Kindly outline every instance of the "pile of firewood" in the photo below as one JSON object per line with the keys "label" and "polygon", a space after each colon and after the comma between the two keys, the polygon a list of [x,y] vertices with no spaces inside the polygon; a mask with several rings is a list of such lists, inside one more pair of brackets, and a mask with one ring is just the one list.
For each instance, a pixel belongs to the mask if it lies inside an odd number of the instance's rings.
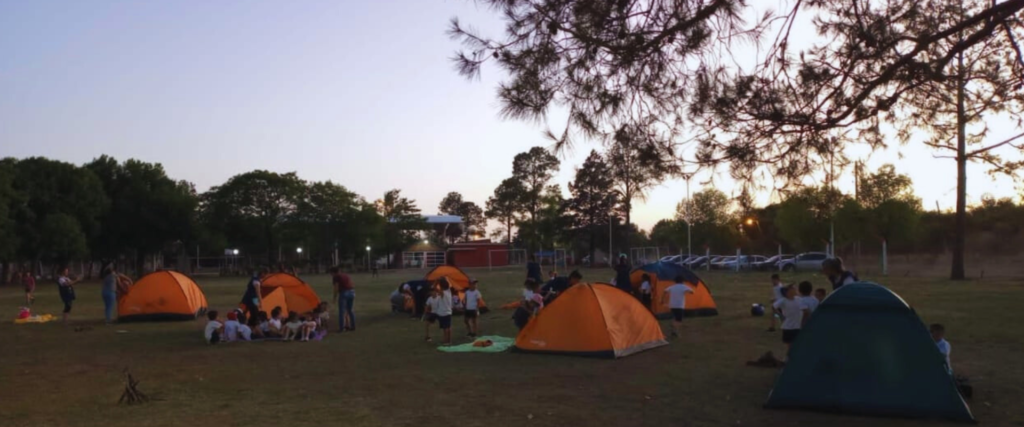
{"label": "pile of firewood", "polygon": [[125,403],[129,405],[148,402],[151,399],[143,393],[137,389],[139,383],[126,368],[123,372],[125,379],[125,389],[118,402],[118,404]]}

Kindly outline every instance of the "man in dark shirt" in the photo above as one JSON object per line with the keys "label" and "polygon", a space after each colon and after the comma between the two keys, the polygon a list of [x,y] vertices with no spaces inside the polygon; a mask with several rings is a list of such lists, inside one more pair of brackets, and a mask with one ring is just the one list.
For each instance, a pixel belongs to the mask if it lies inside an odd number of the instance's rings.
{"label": "man in dark shirt", "polygon": [[551,280],[541,288],[541,292],[545,299],[545,305],[550,303],[552,301],[559,295],[564,292],[570,287],[576,285],[582,279],[582,275],[578,270],[574,270],[568,277],[557,277]]}
{"label": "man in dark shirt", "polygon": [[338,302],[340,331],[355,331],[355,317],[353,309],[355,292],[353,283],[350,276],[344,273],[340,268],[336,267],[332,269],[334,294],[332,299]]}
{"label": "man in dark shirt", "polygon": [[534,256],[531,256],[527,265],[527,279],[532,279],[539,283],[543,283],[541,267]]}
{"label": "man in dark shirt", "polygon": [[620,289],[628,293],[632,293],[632,286],[630,277],[630,273],[632,269],[628,262],[627,256],[620,255],[618,264],[615,267],[615,286]]}

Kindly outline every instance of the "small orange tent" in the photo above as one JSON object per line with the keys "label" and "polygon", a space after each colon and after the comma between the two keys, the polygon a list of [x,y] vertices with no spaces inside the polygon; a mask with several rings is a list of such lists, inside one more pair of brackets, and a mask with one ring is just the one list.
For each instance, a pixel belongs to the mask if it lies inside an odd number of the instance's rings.
{"label": "small orange tent", "polygon": [[269,292],[262,296],[262,302],[261,309],[266,312],[269,317],[274,307],[280,307],[281,309],[282,317],[287,317],[290,310],[286,293],[283,288],[274,288]]}
{"label": "small orange tent", "polygon": [[270,305],[266,300],[271,294],[277,290],[281,290],[287,309],[282,305],[284,315],[287,315],[288,311],[294,311],[298,313],[307,313],[313,310],[319,305],[321,301],[312,288],[306,283],[300,279],[292,275],[284,273],[275,273],[263,277],[261,281],[261,296],[264,300],[261,308],[269,315],[274,306]]}
{"label": "small orange tent", "polygon": [[[425,280],[435,282],[445,277],[453,290],[457,293],[458,297],[464,301],[465,290],[468,289],[471,279],[462,270],[457,267],[449,265],[441,265],[433,269],[426,275]],[[478,303],[481,311],[486,313],[487,309],[486,302],[481,298]]]}
{"label": "small orange tent", "polygon": [[175,320],[192,320],[206,311],[207,307],[207,301],[205,295],[195,282],[186,276],[175,271],[157,271],[143,277],[127,290],[129,291],[118,301],[118,321]]}
{"label": "small orange tent", "polygon": [[643,266],[632,271],[630,275],[631,283],[635,291],[639,291],[643,275],[647,274],[651,280],[652,296],[652,312],[659,318],[667,318],[671,316],[667,302],[663,302],[663,293],[670,286],[675,285],[675,276],[683,276],[684,284],[693,289],[694,293],[686,295],[684,315],[689,316],[713,316],[718,314],[716,305],[706,284],[690,270],[674,264],[658,262]]}
{"label": "small orange tent", "polygon": [[595,357],[618,358],[667,344],[659,324],[652,314],[632,296],[606,284],[579,284],[571,287],[530,321],[516,338],[514,350],[524,352],[573,355]]}
{"label": "small orange tent", "polygon": [[462,270],[457,267],[448,265],[441,265],[433,269],[426,275],[425,280],[436,281],[442,278],[446,278],[454,290],[461,292],[468,288],[470,279]]}

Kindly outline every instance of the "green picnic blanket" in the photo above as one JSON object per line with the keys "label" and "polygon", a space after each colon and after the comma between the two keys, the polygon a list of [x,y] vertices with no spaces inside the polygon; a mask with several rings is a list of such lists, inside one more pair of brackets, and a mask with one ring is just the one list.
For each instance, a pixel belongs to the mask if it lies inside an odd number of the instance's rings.
{"label": "green picnic blanket", "polygon": [[438,351],[449,352],[469,352],[496,353],[505,351],[514,345],[516,339],[498,336],[485,336],[477,338],[475,342],[489,340],[494,344],[485,347],[479,346],[474,346],[474,343],[470,343],[446,347],[444,346],[438,347]]}

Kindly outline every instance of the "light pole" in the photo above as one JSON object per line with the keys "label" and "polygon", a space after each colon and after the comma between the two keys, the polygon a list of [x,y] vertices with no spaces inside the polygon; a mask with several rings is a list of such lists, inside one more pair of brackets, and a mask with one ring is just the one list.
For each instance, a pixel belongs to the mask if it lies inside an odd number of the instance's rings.
{"label": "light pole", "polygon": [[609,248],[607,257],[607,261],[610,268],[613,266],[613,261],[612,263],[613,257],[613,213],[609,212]]}
{"label": "light pole", "polygon": [[370,246],[366,246],[367,258],[367,269],[370,270],[371,247]]}
{"label": "light pole", "polygon": [[692,201],[690,198],[690,180],[692,177],[692,175],[685,175],[686,187],[686,198],[687,202],[686,211],[687,235],[688,241],[687,240],[688,253],[688,257],[692,257],[692,250],[691,213]]}

